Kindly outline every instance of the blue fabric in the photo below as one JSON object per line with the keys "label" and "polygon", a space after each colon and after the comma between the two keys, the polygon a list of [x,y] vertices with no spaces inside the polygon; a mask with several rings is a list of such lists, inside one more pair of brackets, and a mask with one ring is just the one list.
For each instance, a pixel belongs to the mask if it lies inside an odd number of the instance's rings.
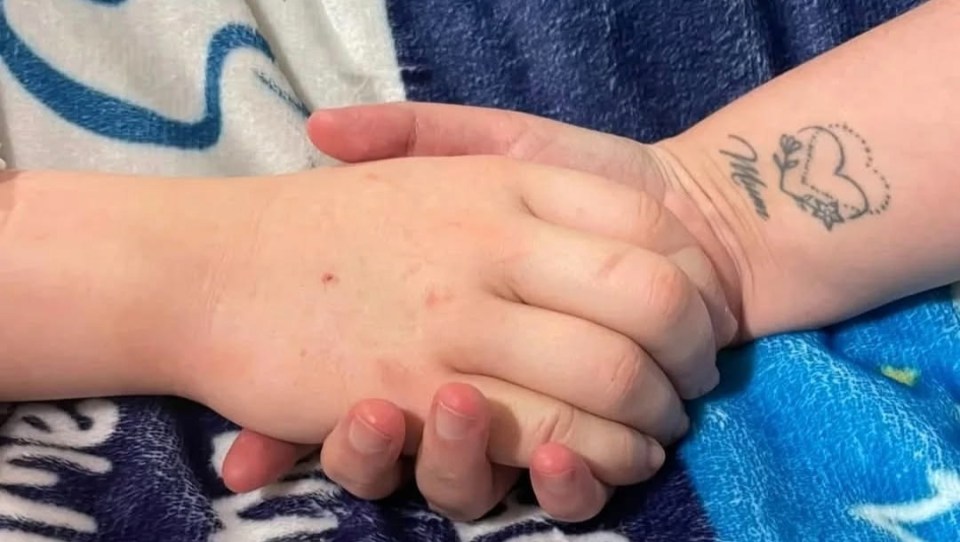
{"label": "blue fabric", "polygon": [[[764,340],[723,357],[721,388],[697,406],[694,436],[684,447],[683,455],[714,525],[722,540],[898,540],[948,541],[960,538],[960,322],[948,290],[938,290],[904,301],[848,323],[825,330]],[[877,532],[885,526],[888,537]]]}
{"label": "blue fabric", "polygon": [[[705,513],[719,540],[960,540],[960,409],[960,349],[956,313],[946,291],[921,296],[841,326],[821,332],[771,338],[723,357],[723,387],[698,405],[694,433],[681,450],[682,466],[693,479],[696,496],[680,490],[671,496],[685,519],[698,522]],[[920,3],[915,1],[795,0],[704,2],[598,0],[593,2],[485,0],[453,2],[429,0],[394,0],[389,4],[410,99],[493,106],[520,110],[647,141],[673,135],[768,79]],[[613,505],[625,525],[640,520],[668,525],[676,519],[622,494]]]}
{"label": "blue fabric", "polygon": [[492,106],[524,111],[646,141],[675,134],[729,102],[780,73],[918,4],[917,0],[725,0],[721,1],[627,0],[457,0],[387,0],[410,99]]}

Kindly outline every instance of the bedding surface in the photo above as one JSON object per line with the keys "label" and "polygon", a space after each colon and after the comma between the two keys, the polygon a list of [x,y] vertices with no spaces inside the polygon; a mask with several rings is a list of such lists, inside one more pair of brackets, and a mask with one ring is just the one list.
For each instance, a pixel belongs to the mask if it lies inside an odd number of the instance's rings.
{"label": "bedding surface", "polygon": [[[86,169],[179,176],[271,174],[331,164],[312,149],[302,128],[307,112],[316,108],[407,99],[493,106],[524,111],[645,141],[673,135],[759,84],[920,3],[913,0],[590,0],[118,0],[0,0],[0,158],[14,168]],[[269,489],[234,496],[219,482],[218,469],[237,429],[213,413],[187,401],[163,398],[133,398],[13,405],[0,429],[0,541],[290,541],[307,540],[624,541],[960,541],[960,322],[950,289],[927,292],[829,329],[770,338],[721,356],[722,387],[693,406],[694,430],[652,482],[621,490],[598,519],[569,526],[547,520],[534,504],[529,488],[521,486],[489,518],[470,524],[453,524],[429,512],[413,489],[377,504],[355,500],[328,481],[309,463]]]}

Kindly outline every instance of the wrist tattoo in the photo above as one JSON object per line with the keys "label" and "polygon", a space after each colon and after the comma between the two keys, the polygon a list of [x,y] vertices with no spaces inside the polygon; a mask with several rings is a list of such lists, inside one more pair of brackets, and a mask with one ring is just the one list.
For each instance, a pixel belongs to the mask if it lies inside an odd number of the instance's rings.
{"label": "wrist tattoo", "polygon": [[831,124],[826,126],[811,126],[780,137],[780,148],[773,156],[779,172],[779,189],[792,198],[800,208],[822,222],[828,231],[836,225],[870,214],[880,214],[886,210],[890,201],[890,185],[875,166],[871,149],[863,137],[844,124]]}
{"label": "wrist tattoo", "polygon": [[747,193],[751,200],[758,215],[765,220],[769,218],[767,207],[761,190],[766,188],[766,184],[761,180],[757,164],[759,156],[754,147],[744,139],[736,135],[728,135],[730,139],[737,143],[741,151],[723,150],[719,152],[730,159],[729,164],[731,171],[730,177],[733,182],[741,186]]}
{"label": "wrist tattoo", "polygon": [[[779,177],[776,188],[795,202],[801,210],[821,223],[829,232],[836,226],[864,216],[881,214],[889,207],[891,197],[889,182],[875,165],[871,148],[864,138],[845,124],[830,124],[823,126],[810,126],[781,136],[773,158]],[[747,155],[721,150],[721,154],[731,158],[731,179],[746,190],[759,216],[764,219],[770,217],[764,194],[760,189],[768,187],[761,179],[756,167],[756,153],[752,145],[740,136],[729,136],[751,152]]]}

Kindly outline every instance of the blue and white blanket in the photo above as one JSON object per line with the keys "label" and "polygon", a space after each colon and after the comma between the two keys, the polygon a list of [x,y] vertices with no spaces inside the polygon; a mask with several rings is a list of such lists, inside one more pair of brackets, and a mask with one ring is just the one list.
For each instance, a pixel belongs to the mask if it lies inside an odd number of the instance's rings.
{"label": "blue and white blanket", "polygon": [[[268,174],[328,163],[309,146],[302,127],[307,110],[321,107],[402,99],[478,104],[521,110],[647,141],[672,135],[773,76],[913,7],[915,0],[139,0],[0,0],[0,157],[16,168],[64,168],[188,175]],[[566,527],[545,519],[522,487],[487,520],[455,525],[428,512],[413,490],[377,505],[352,499],[309,466],[269,489],[246,495],[229,494],[216,472],[237,429],[201,407],[180,400],[143,398],[18,405],[0,428],[0,541],[287,541],[314,540],[617,541],[953,541],[960,540],[960,319],[949,289],[924,294],[830,329],[767,339],[722,357],[722,388],[695,405],[695,430],[653,482],[621,491],[600,518]]]}

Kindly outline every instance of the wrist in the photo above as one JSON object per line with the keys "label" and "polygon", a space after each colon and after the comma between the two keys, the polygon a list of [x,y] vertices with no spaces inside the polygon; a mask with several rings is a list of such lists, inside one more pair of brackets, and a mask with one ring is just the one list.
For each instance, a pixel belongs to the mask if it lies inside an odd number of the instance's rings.
{"label": "wrist", "polygon": [[866,279],[851,283],[849,276],[858,272],[850,254],[837,254],[828,249],[832,243],[836,252],[851,251],[844,243],[827,238],[808,220],[797,220],[805,216],[795,201],[781,193],[775,146],[759,143],[769,139],[749,134],[732,136],[714,123],[706,122],[676,137],[659,143],[658,147],[678,163],[684,174],[677,177],[676,186],[687,198],[727,254],[741,297],[740,340],[749,340],[776,333],[820,327],[862,311],[877,297],[875,285]]}
{"label": "wrist", "polygon": [[222,393],[222,383],[243,372],[244,358],[256,358],[257,354],[246,344],[257,343],[244,329],[248,319],[260,316],[247,314],[245,307],[251,296],[264,295],[260,279],[262,261],[266,247],[265,239],[274,235],[267,224],[273,204],[288,184],[285,178],[251,178],[165,180],[162,184],[153,213],[157,218],[143,236],[143,245],[147,251],[149,278],[146,282],[151,291],[143,297],[143,304],[151,313],[144,320],[151,322],[152,332],[143,344],[147,356],[162,365],[154,370],[166,380],[169,393],[211,406]]}
{"label": "wrist", "polygon": [[790,226],[782,220],[778,201],[771,201],[766,194],[772,174],[764,160],[764,149],[755,149],[747,143],[741,148],[740,140],[695,129],[657,143],[655,147],[668,163],[672,163],[671,188],[677,195],[671,209],[687,224],[697,225],[695,234],[707,247],[713,242],[712,255],[740,324],[738,342],[748,341],[763,336],[796,328],[806,316],[796,314],[796,310],[803,311],[804,307],[792,304],[799,285],[791,283],[791,268],[804,259],[804,248],[791,242]]}
{"label": "wrist", "polygon": [[744,291],[745,277],[749,277],[750,269],[744,267],[743,262],[747,261],[740,235],[726,223],[727,212],[720,212],[722,201],[714,201],[720,195],[715,192],[709,167],[690,146],[677,137],[645,146],[658,171],[657,175],[665,181],[663,204],[687,229],[710,259],[721,281],[728,304],[738,323],[738,330],[735,343],[751,337],[749,329],[744,326],[746,308],[744,302]]}
{"label": "wrist", "polygon": [[162,349],[165,307],[169,258],[158,257],[170,244],[157,235],[164,221],[175,222],[177,217],[156,211],[161,180],[137,179],[86,173],[38,172],[9,172],[0,187],[12,204],[0,234],[0,294],[5,300],[0,312],[0,341],[6,354],[1,362],[18,374],[17,387],[0,390],[4,396],[21,400],[35,400],[137,394],[165,394],[177,391],[176,368],[165,363]]}

